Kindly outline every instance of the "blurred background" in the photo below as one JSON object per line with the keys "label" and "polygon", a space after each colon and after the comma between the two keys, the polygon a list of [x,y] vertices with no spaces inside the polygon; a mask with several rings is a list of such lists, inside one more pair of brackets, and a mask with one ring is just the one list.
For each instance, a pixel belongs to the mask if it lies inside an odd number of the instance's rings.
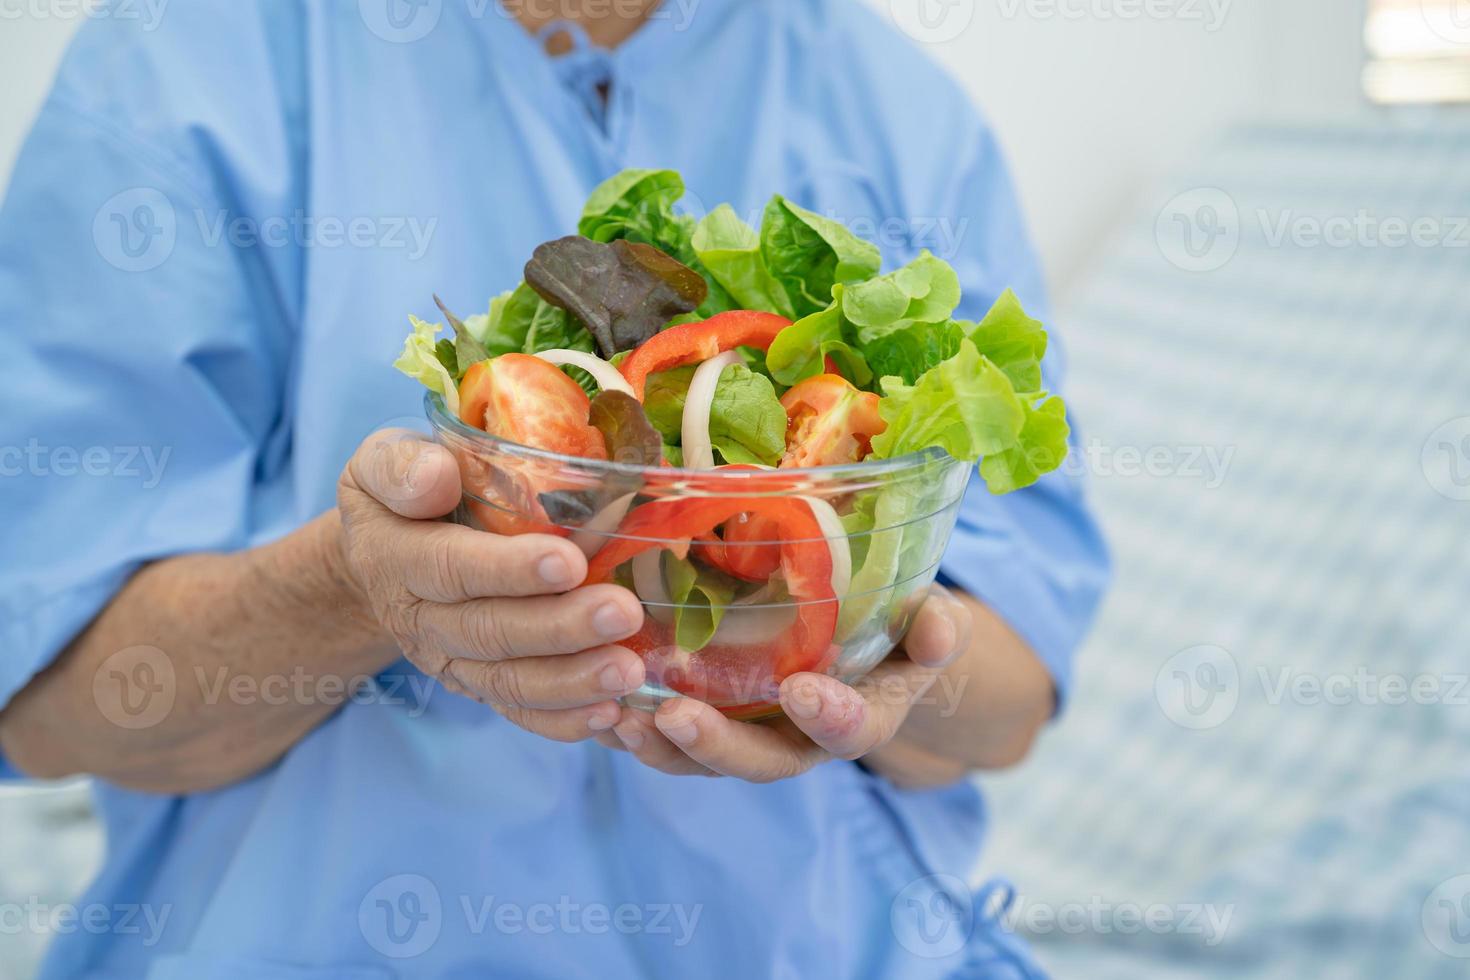
{"label": "blurred background", "polygon": [[[1470,0],[870,0],[960,77],[1001,133],[1050,276],[1084,448],[1069,464],[1085,469],[1118,559],[1118,580],[1081,662],[1075,699],[1025,767],[986,780],[996,828],[976,880],[1001,874],[1016,884],[1009,902],[956,913],[956,929],[989,914],[1026,936],[1058,977],[1466,977],[1470,967],[1470,307]],[[79,891],[101,852],[82,786],[0,787],[0,910],[63,903]],[[0,186],[85,5],[53,0],[0,0]],[[0,977],[28,977],[50,931],[13,915],[0,917]]]}

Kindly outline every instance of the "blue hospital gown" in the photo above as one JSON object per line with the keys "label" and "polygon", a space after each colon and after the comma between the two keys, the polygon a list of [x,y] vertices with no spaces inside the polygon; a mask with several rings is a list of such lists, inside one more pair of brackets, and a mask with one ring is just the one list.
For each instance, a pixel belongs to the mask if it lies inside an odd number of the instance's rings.
{"label": "blue hospital gown", "polygon": [[[0,323],[8,365],[0,397],[0,462],[21,475],[0,481],[0,706],[51,660],[144,562],[190,551],[244,549],[279,537],[333,505],[336,475],[372,429],[421,417],[419,388],[391,369],[411,311],[432,319],[431,293],[467,311],[515,281],[533,246],[571,230],[589,189],[624,166],[675,167],[688,179],[691,209],[725,201],[750,214],[777,190],[878,240],[890,268],[927,247],[956,265],[974,318],[1008,285],[1040,311],[1043,286],[997,143],[958,87],[875,12],[850,0],[673,0],[614,54],[585,46],[555,60],[493,1],[176,0],[155,24],[100,16],[82,27],[19,160],[0,217]],[[77,930],[56,940],[45,977],[243,978],[692,976],[839,977],[1019,976],[1033,967],[1013,938],[987,926],[966,888],[985,830],[985,807],[974,786],[903,793],[852,764],[836,763],[776,785],[669,777],[598,746],[546,742],[445,691],[420,699],[422,676],[404,663],[383,674],[374,703],[349,703],[268,770],[219,791],[167,798],[96,785],[109,842],[105,864],[82,904],[140,905],[165,919],[158,928]],[[1006,500],[970,493],[943,574],[990,604],[1026,637],[1066,692],[1072,655],[1106,580],[1106,557],[1074,479],[1059,475]]]}

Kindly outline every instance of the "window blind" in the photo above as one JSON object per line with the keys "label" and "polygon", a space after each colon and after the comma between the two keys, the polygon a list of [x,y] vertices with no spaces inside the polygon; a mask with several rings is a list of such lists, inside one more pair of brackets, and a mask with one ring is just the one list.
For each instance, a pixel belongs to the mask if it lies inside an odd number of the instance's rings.
{"label": "window blind", "polygon": [[1366,37],[1368,60],[1364,73],[1364,90],[1372,101],[1384,104],[1425,104],[1470,103],[1470,0],[1370,0]]}

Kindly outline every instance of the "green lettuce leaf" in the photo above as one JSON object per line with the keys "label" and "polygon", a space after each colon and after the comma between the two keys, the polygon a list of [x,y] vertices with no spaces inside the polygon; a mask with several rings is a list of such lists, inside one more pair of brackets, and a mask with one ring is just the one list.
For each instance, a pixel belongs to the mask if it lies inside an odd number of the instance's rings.
{"label": "green lettuce leaf", "polygon": [[717,630],[727,608],[737,593],[738,583],[721,573],[666,552],[663,556],[671,601],[675,604],[675,642],[686,651],[697,651],[709,643]]}
{"label": "green lettuce leaf", "polygon": [[[711,406],[710,431],[712,445],[727,463],[777,465],[784,453],[787,418],[770,379],[744,365],[733,365],[722,372]],[[691,366],[657,373],[649,377],[645,391],[644,412],[667,444],[678,444],[682,436],[682,417],[687,392],[696,368]]]}
{"label": "green lettuce leaf", "polygon": [[724,370],[716,388],[711,410],[710,431],[712,445],[728,463],[777,465],[783,455],[788,420],[769,379],[743,365],[734,365]]}
{"label": "green lettuce leaf", "polygon": [[1016,445],[1004,451],[986,457],[981,463],[980,472],[992,494],[1003,494],[1032,485],[1043,475],[1056,469],[1063,463],[1069,451],[1068,437],[1070,433],[1065,406],[1061,398],[1052,396],[1036,407],[1025,405],[1025,420]]}
{"label": "green lettuce leaf", "polygon": [[459,402],[457,390],[452,374],[441,360],[437,349],[436,336],[443,329],[441,325],[428,323],[410,315],[413,332],[407,339],[402,353],[393,366],[402,373],[420,382],[431,391],[443,396],[448,411],[457,417],[459,410]]}
{"label": "green lettuce leaf", "polygon": [[851,342],[851,329],[841,312],[845,287],[839,284],[832,287],[833,299],[827,307],[800,319],[779,333],[766,354],[766,366],[772,377],[783,385],[792,386],[805,379],[825,372],[825,358],[830,355],[844,376],[860,387],[872,382],[873,374],[864,356]]}
{"label": "green lettuce leaf", "polygon": [[963,328],[956,320],[943,323],[926,323],[907,320],[900,320],[884,328],[868,328],[858,332],[864,357],[875,376],[897,376],[907,384],[914,384],[925,373],[956,354],[965,335]]}
{"label": "green lettuce leaf", "polygon": [[1024,393],[1040,392],[1042,385],[1041,363],[1048,346],[1048,337],[1043,325],[1026,314],[1014,292],[1007,288],[978,326],[969,332],[969,337],[979,352],[999,367],[1010,378],[1015,390]]}
{"label": "green lettuce leaf", "polygon": [[[869,622],[880,606],[893,600],[889,587],[899,580],[904,537],[924,498],[923,490],[912,480],[895,482],[859,499],[848,533],[860,533],[860,537],[851,538],[855,568],[848,594],[841,606],[836,635],[839,642],[843,642]],[[862,541],[862,555],[859,559],[857,543]]]}
{"label": "green lettuce leaf", "polygon": [[464,372],[460,371],[454,343],[447,339],[439,339],[435,345],[435,355],[457,385],[461,381]]}
{"label": "green lettuce leaf", "polygon": [[706,269],[743,309],[770,311],[794,319],[794,311],[784,290],[767,269],[762,253],[759,234],[742,220],[729,205],[721,205],[698,223],[691,242],[695,253]]}
{"label": "green lettuce leaf", "polygon": [[684,196],[685,187],[681,174],[671,170],[629,169],[616,174],[595,188],[585,204],[577,229],[579,234],[594,241],[608,243],[621,238],[662,247],[669,239],[688,238],[685,224],[672,208]]}
{"label": "green lettuce leaf", "polygon": [[[480,341],[491,357],[514,352],[532,354],[555,349],[569,349],[595,353],[598,345],[590,332],[571,314],[547,302],[523,281],[517,288],[494,299],[482,325],[472,318],[466,321],[466,326],[478,334]],[[575,368],[563,368],[591,397],[600,390],[588,374]]]}
{"label": "green lettuce leaf", "polygon": [[915,385],[907,385],[895,377],[885,377],[882,382],[884,395],[878,408],[888,428],[872,440],[873,458],[892,458],[934,447],[942,448],[955,458],[973,462],[984,456],[1000,453],[1016,445],[1025,420],[1024,406],[1004,372],[980,355],[969,339],[962,341],[958,353],[921,376]]}
{"label": "green lettuce leaf", "polygon": [[877,247],[855,235],[839,222],[804,209],[777,195],[769,203],[764,213],[761,231],[761,251],[766,267],[788,296],[795,317],[803,317],[827,308],[832,301],[833,285],[870,279],[880,271],[881,257]]}
{"label": "green lettuce leaf", "polygon": [[[517,289],[507,291],[491,300],[488,313],[467,318],[465,323],[485,347],[492,356],[521,351],[536,303],[545,302],[523,283]],[[530,311],[516,313],[515,317],[508,317],[507,312],[513,301],[530,306]]]}
{"label": "green lettuce leaf", "polygon": [[510,352],[531,353],[554,349],[572,349],[593,352],[596,348],[594,338],[573,316],[543,299],[532,287],[522,282],[516,289],[493,300],[481,342],[492,356]]}
{"label": "green lettuce leaf", "polygon": [[651,424],[660,432],[665,444],[676,445],[681,441],[683,408],[696,366],[689,366],[651,374],[647,379],[643,404],[645,412]]}
{"label": "green lettuce leaf", "polygon": [[950,318],[961,297],[959,281],[952,267],[925,250],[917,259],[895,272],[845,287],[841,299],[842,314],[860,352],[875,375],[899,377],[910,386],[929,370],[956,354],[965,330]]}
{"label": "green lettuce leaf", "polygon": [[854,283],[845,290],[843,301],[843,313],[848,320],[859,328],[882,328],[902,320],[924,323],[944,323],[950,319],[961,298],[958,276],[950,265],[926,250],[912,262],[890,274]]}

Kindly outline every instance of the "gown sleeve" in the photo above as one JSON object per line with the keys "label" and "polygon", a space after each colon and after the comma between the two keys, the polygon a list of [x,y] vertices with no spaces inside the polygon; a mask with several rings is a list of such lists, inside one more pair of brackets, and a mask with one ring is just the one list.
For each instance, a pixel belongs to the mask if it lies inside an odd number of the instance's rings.
{"label": "gown sleeve", "polygon": [[[0,326],[5,364],[0,404],[0,710],[89,623],[142,564],[175,554],[243,547],[259,524],[261,498],[283,469],[286,371],[293,329],[286,269],[293,256],[237,247],[221,234],[255,192],[213,160],[230,127],[209,119],[210,107],[163,67],[180,61],[155,50],[179,35],[161,31],[156,41],[121,44],[90,25],[82,29],[20,155],[0,212]],[[271,153],[272,131],[261,125],[255,146]],[[15,775],[0,757],[0,775]]]}
{"label": "gown sleeve", "polygon": [[[1109,576],[1109,556],[1096,522],[1085,503],[1078,449],[1077,419],[1071,416],[1073,455],[1061,468],[1030,488],[996,498],[974,473],[940,570],[940,581],[974,595],[996,611],[1034,650],[1054,678],[1060,704],[1072,682],[1074,654],[1092,620]],[[1057,330],[1050,318],[1040,266],[1030,242],[1002,153],[987,127],[977,120],[965,165],[955,169],[956,178],[939,213],[958,216],[955,227],[964,229],[951,260],[960,277],[965,299],[957,316],[978,320],[1006,287],[1014,289],[1029,313],[1046,324],[1051,342],[1043,368],[1047,390],[1064,395],[1064,360]]]}

